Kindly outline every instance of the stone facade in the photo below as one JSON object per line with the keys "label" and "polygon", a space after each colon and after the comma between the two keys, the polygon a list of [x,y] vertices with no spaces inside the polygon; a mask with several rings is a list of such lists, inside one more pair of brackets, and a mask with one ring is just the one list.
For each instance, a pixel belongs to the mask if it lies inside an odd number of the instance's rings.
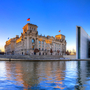
{"label": "stone facade", "polygon": [[66,43],[65,36],[61,34],[59,35],[54,36],[56,37],[50,36],[46,36],[38,35],[38,31],[37,30],[38,26],[33,24],[27,23],[23,28],[23,34],[22,32],[20,38],[17,34],[16,37],[12,38],[7,41],[6,40],[5,50],[6,54],[25,55],[52,55],[50,54],[55,55],[60,55],[65,54],[66,50]]}

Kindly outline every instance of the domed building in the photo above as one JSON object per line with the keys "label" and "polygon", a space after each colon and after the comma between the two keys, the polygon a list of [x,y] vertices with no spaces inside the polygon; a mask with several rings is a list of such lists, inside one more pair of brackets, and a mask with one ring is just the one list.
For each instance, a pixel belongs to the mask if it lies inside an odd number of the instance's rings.
{"label": "domed building", "polygon": [[22,32],[20,38],[17,34],[16,37],[12,38],[7,41],[6,42],[5,48],[5,52],[6,54],[10,54],[17,55],[15,54],[20,55],[60,55],[65,54],[66,50],[66,43],[65,36],[61,34],[59,35],[54,36],[56,37],[50,36],[46,36],[38,35],[38,31],[37,30],[38,26],[30,23],[27,23],[23,28],[23,34]]}

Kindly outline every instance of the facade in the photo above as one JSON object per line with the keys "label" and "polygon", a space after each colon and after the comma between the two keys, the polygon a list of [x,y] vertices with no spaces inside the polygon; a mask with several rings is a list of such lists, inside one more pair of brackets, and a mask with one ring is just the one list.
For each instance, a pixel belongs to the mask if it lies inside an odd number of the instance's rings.
{"label": "facade", "polygon": [[89,45],[90,41],[90,37],[81,26],[76,26],[76,59],[83,59],[90,58],[90,43]]}
{"label": "facade", "polygon": [[16,37],[12,38],[7,41],[6,42],[5,49],[5,53],[8,54],[27,55],[52,55],[50,54],[55,55],[65,54],[66,50],[66,43],[65,36],[61,34],[59,35],[54,36],[56,37],[50,36],[46,36],[38,35],[38,31],[37,30],[38,26],[33,24],[27,23],[23,28],[23,34],[22,32],[20,38],[17,34]]}

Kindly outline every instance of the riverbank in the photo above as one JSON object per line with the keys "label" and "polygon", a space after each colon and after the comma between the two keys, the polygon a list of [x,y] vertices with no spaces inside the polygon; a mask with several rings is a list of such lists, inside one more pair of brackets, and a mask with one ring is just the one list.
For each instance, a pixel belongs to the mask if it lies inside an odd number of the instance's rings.
{"label": "riverbank", "polygon": [[46,60],[49,59],[47,60],[55,59],[59,59],[64,57],[61,55],[0,55],[0,58],[3,58],[3,60],[6,59],[7,60],[11,59],[12,60]]}
{"label": "riverbank", "polygon": [[33,59],[35,60],[29,59],[18,59],[6,58],[0,58],[0,61],[90,61],[90,59]]}
{"label": "riverbank", "polygon": [[35,55],[30,56],[28,55],[0,55],[0,61],[90,61],[90,59],[76,59],[76,56],[74,55],[65,55],[61,56],[57,55],[39,55],[41,56]]}
{"label": "riverbank", "polygon": [[77,57],[74,55],[65,55],[61,56],[55,55],[54,57],[54,55],[40,56],[34,56],[36,55],[31,56],[25,55],[26,56],[16,55],[0,55],[0,61],[90,61],[90,59],[74,59]]}

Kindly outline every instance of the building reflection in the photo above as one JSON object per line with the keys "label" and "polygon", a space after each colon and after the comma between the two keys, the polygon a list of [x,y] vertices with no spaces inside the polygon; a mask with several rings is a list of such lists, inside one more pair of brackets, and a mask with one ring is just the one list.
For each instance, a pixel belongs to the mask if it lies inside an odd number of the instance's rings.
{"label": "building reflection", "polygon": [[56,82],[57,80],[56,85],[57,85],[56,88],[58,88],[62,90],[64,89],[62,79],[63,81],[65,77],[65,73],[62,71],[66,71],[64,70],[66,69],[65,62],[59,62],[57,70],[55,74],[56,74]]}
{"label": "building reflection", "polygon": [[[78,80],[77,80],[77,84],[79,85],[76,87],[78,90],[88,90],[88,86],[90,86],[90,84],[89,84],[90,82],[88,82],[90,77],[90,61],[78,61],[78,74],[77,75],[78,75]],[[87,87],[84,86],[86,85]],[[89,88],[90,88],[90,87]]]}
{"label": "building reflection", "polygon": [[[38,85],[42,85],[42,86],[46,83],[47,83],[47,86],[50,87],[49,85],[52,83],[56,84],[54,86],[54,88],[60,88],[61,90],[65,88],[63,86],[63,82],[65,75],[66,74],[62,71],[65,71],[66,68],[65,63],[64,61],[58,62],[60,61],[54,62],[27,62],[21,61],[23,62],[16,61],[18,62],[14,61],[10,61],[12,62],[7,62],[5,63],[6,69],[6,71],[7,79],[10,80],[16,81],[16,85],[24,85],[22,86],[26,89],[23,90],[27,90],[27,88],[37,87]],[[43,82],[44,80],[45,82]]]}

